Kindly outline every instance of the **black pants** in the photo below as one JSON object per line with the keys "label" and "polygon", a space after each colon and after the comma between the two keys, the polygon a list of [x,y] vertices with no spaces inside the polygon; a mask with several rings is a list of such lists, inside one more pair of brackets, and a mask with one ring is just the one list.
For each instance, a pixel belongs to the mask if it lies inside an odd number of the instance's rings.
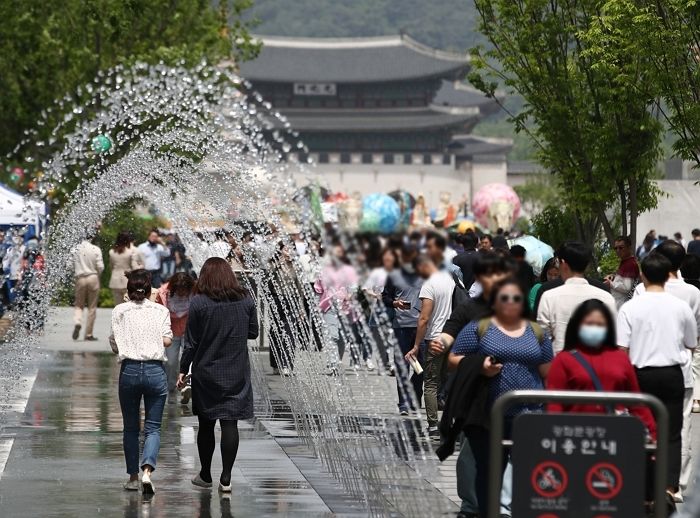
{"label": "black pants", "polygon": [[[408,380],[409,369],[409,365],[404,358],[406,354],[412,349],[415,342],[417,328],[413,327],[411,328],[395,328],[394,331],[400,350],[395,352],[396,374],[398,397],[398,404],[399,410],[415,410],[419,408],[423,393],[423,373],[419,374],[413,373]],[[419,350],[419,361],[422,365],[422,351]],[[417,399],[417,401],[412,401],[413,394]],[[413,393],[410,391],[409,385],[413,387]]]}
{"label": "black pants", "polygon": [[[480,516],[486,517],[489,513],[489,501],[488,501],[490,477],[489,478],[490,460],[490,433],[487,429],[479,427],[473,427],[465,431],[465,436],[473,453],[476,466],[476,480],[475,487]],[[504,439],[510,439],[512,434],[512,429],[513,417],[506,416],[504,420]],[[505,471],[508,462],[510,458],[510,450],[504,450],[501,468],[501,477]]]}
{"label": "black pants", "polygon": [[679,485],[679,479],[681,467],[681,454],[684,398],[685,390],[683,372],[679,365],[667,367],[649,367],[636,369],[637,376],[641,391],[657,397],[663,402],[667,409],[669,416],[668,469],[667,486],[677,489]]}

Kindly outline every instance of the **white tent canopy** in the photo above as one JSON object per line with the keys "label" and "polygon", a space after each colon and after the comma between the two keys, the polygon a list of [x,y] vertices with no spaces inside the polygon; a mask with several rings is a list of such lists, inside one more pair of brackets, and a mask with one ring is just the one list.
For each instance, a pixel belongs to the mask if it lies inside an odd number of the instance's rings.
{"label": "white tent canopy", "polygon": [[38,232],[41,225],[41,220],[46,214],[45,204],[37,201],[29,201],[22,195],[0,184],[0,226],[17,226],[34,225]]}

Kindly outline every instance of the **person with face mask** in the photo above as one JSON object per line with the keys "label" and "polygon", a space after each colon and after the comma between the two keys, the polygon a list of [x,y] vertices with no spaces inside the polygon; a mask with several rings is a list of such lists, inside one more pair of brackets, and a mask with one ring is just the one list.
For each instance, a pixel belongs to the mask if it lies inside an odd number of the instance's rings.
{"label": "person with face mask", "polygon": [[[564,349],[553,361],[545,384],[548,390],[602,391],[611,392],[641,392],[636,375],[627,353],[617,348],[615,326],[612,314],[607,305],[596,299],[591,299],[582,303],[573,313],[566,330]],[[550,403],[547,408],[549,412],[605,413],[609,410],[603,405]],[[654,438],[656,429],[654,418],[647,407],[635,407],[629,411],[643,422]]]}

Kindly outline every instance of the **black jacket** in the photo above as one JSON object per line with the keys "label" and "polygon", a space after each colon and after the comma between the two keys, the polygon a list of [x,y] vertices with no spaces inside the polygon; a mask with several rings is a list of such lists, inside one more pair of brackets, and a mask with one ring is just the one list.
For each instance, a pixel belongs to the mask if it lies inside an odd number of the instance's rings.
{"label": "black jacket", "polygon": [[473,249],[471,250],[467,250],[454,257],[452,261],[454,265],[458,266],[462,272],[462,280],[466,289],[469,290],[475,279],[473,268],[474,264],[479,256],[479,252]]}
{"label": "black jacket", "polygon": [[454,307],[450,316],[443,327],[442,332],[456,338],[461,330],[468,324],[473,321],[482,319],[491,315],[491,310],[486,300],[481,296]]}
{"label": "black jacket", "polygon": [[465,428],[472,427],[488,428],[488,414],[487,410],[488,390],[488,378],[480,373],[486,356],[479,354],[475,354],[464,357],[460,362],[440,423],[441,443],[436,452],[440,460],[444,460],[454,452],[454,445],[457,437]]}

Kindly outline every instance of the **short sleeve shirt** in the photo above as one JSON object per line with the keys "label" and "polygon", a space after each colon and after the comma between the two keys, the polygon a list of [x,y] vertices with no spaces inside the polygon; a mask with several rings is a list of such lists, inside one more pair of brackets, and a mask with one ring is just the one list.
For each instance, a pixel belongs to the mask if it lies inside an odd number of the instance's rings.
{"label": "short sleeve shirt", "polygon": [[629,349],[630,360],[636,368],[655,367],[666,367],[676,365],[685,365],[689,363],[690,356],[685,349],[695,347],[697,343],[697,323],[689,305],[682,300],[666,292],[643,292],[621,307],[617,320],[617,340],[619,346]]}
{"label": "short sleeve shirt", "polygon": [[434,273],[430,277],[422,286],[419,295],[419,299],[428,299],[433,301],[433,309],[424,340],[432,340],[438,338],[442,330],[452,311],[452,298],[455,287],[455,283],[453,277],[447,272],[442,270]]}
{"label": "short sleeve shirt", "polygon": [[[539,365],[551,362],[553,358],[552,340],[546,335],[540,342],[534,332],[531,325],[527,326],[524,333],[519,337],[508,336],[491,322],[485,334],[479,340],[478,331],[478,320],[469,324],[458,334],[451,353],[458,355],[481,354],[494,357],[503,364],[502,372],[489,380],[489,405],[502,395],[513,390],[544,390],[544,384],[538,370]],[[512,408],[506,415],[515,415],[527,409],[532,410],[540,409],[540,406]]]}

